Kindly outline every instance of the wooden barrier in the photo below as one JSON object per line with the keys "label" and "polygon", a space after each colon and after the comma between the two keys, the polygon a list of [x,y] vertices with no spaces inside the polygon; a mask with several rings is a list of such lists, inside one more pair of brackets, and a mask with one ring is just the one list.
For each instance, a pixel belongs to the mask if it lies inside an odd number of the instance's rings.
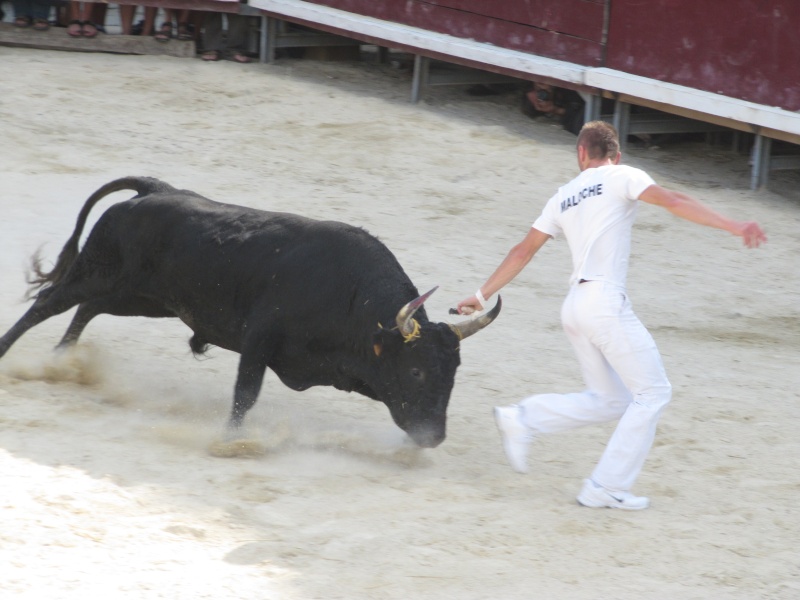
{"label": "wooden barrier", "polygon": [[[755,135],[752,187],[763,187],[770,169],[792,168],[797,160],[770,160],[771,138],[800,145],[800,113],[703,89],[636,74],[625,69],[627,55],[624,37],[634,19],[629,14],[624,24],[619,12],[609,11],[608,0],[535,0],[488,3],[481,0],[405,0],[401,2],[378,2],[374,0],[250,0],[248,4],[237,0],[124,0],[115,4],[234,13],[261,18],[259,48],[262,62],[270,62],[277,47],[370,44],[412,52],[416,56],[411,100],[416,101],[432,81],[428,70],[431,58],[513,78],[541,81],[576,90],[586,99],[586,118],[598,118],[600,97],[612,98],[618,106],[614,118],[624,138],[631,128],[626,106],[633,103],[684,118],[634,123],[638,130],[685,127],[703,129],[700,125],[684,122],[689,119],[708,124],[708,131],[723,127]],[[56,40],[53,49],[160,54],[171,54],[180,50],[179,44],[153,45],[152,40],[123,36],[65,39],[54,32],[15,32],[0,26],[0,44],[45,47],[45,40]],[[777,9],[756,14],[761,27],[782,22],[783,10],[800,15],[786,0],[767,0]],[[781,102],[794,107],[800,101],[796,86],[785,87]],[[298,36],[281,26],[285,21],[311,29]],[[782,65],[797,70],[794,54],[780,55]],[[636,2],[632,3],[644,11],[640,17],[647,21],[649,9]],[[605,67],[605,52],[616,69]],[[666,7],[665,0],[655,0],[655,7]],[[703,0],[699,9],[707,10],[710,0]],[[195,54],[193,48],[183,47],[187,55]],[[785,35],[783,24],[774,35]],[[661,39],[673,39],[665,30]],[[593,19],[580,19],[580,15],[593,15]],[[709,37],[708,44],[723,43]],[[652,25],[663,30],[663,22]],[[738,94],[736,80],[731,89]]]}
{"label": "wooden barrier", "polygon": [[[397,14],[390,20],[375,17],[390,16],[386,11],[399,10],[400,4],[412,11],[404,14],[404,21],[423,19],[413,13],[421,9],[416,3],[372,3],[361,0],[250,0],[249,4],[270,19],[282,19],[326,32],[349,37],[368,43],[404,49],[426,59],[437,59],[522,79],[539,80],[580,91],[585,98],[587,118],[599,118],[599,97],[613,98],[617,105],[616,116],[623,138],[627,135],[630,121],[625,118],[627,103],[647,106],[685,119],[668,123],[674,132],[682,125],[692,130],[702,129],[702,125],[685,121],[689,119],[709,124],[705,129],[712,132],[720,126],[753,134],[755,138],[751,188],[764,187],[770,169],[770,139],[777,139],[800,145],[800,113],[686,86],[670,83],[592,64],[592,60],[570,62],[473,39],[468,39],[399,22]],[[504,10],[512,3],[481,3],[474,0],[430,0],[426,4],[469,11]],[[424,84],[426,73],[415,71],[415,86]],[[774,168],[789,168],[795,162],[777,160]],[[652,122],[653,132],[665,127],[665,122]],[[427,68],[428,60],[414,61],[419,69]],[[636,123],[637,130],[645,132],[646,124]],[[447,23],[450,30],[458,30],[451,20]],[[595,0],[593,4],[605,4],[604,0]],[[266,36],[266,28],[262,26],[262,36]],[[412,92],[412,100],[421,92]]]}

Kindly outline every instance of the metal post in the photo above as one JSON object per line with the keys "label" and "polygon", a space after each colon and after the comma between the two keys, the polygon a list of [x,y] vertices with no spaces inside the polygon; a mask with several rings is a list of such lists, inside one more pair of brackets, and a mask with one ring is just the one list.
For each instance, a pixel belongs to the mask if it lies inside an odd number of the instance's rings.
{"label": "metal post", "polygon": [[412,83],[411,102],[416,103],[418,102],[428,83],[429,73],[429,59],[421,55],[415,55],[414,59],[414,63]]}
{"label": "metal post", "polygon": [[279,20],[273,17],[266,17],[267,20],[266,33],[267,31],[265,44],[266,54],[266,62],[270,63],[274,62],[277,43]]}
{"label": "metal post", "polygon": [[736,152],[740,151],[741,145],[741,141],[742,135],[740,131],[734,130],[732,134],[731,149],[732,151]]}
{"label": "metal post", "polygon": [[750,186],[751,190],[756,190],[760,187],[761,163],[763,151],[763,138],[760,134],[756,134],[751,152],[750,160],[751,166],[751,179]]}
{"label": "metal post", "polygon": [[619,135],[620,149],[623,150],[626,148],[629,126],[630,118],[630,104],[615,99],[614,114],[612,123],[617,130]]}
{"label": "metal post", "polygon": [[767,186],[769,179],[771,156],[772,139],[768,137],[760,136],[763,137],[762,146],[762,154],[759,166],[759,173],[760,187],[762,188]]}
{"label": "metal post", "polygon": [[389,56],[389,48],[384,46],[377,46],[376,59],[377,64],[387,64]]}
{"label": "metal post", "polygon": [[269,18],[263,14],[260,19],[260,29],[259,52],[259,62],[263,64],[268,62],[268,57],[267,48],[268,38],[267,31]]}
{"label": "metal post", "polygon": [[588,122],[598,120],[601,115],[601,104],[602,100],[600,96],[592,94],[580,93],[585,102],[584,115],[584,122]]}

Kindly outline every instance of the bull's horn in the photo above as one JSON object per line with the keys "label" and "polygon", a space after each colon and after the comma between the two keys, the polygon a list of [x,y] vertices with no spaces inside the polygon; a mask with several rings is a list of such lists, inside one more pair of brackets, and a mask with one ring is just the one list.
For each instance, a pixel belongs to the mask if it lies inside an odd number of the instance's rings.
{"label": "bull's horn", "polygon": [[413,319],[414,313],[420,308],[430,295],[438,289],[438,285],[428,292],[413,300],[400,309],[397,315],[396,320],[397,325],[400,332],[404,337],[412,335],[415,330]]}
{"label": "bull's horn", "polygon": [[499,295],[495,307],[485,314],[474,319],[457,324],[451,324],[450,327],[462,341],[487,326],[497,317],[501,309],[502,303],[501,297]]}

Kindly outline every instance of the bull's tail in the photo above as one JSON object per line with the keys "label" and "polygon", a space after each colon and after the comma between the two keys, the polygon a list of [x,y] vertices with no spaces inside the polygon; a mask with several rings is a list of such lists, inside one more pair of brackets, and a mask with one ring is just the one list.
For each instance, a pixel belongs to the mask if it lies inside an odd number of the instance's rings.
{"label": "bull's tail", "polygon": [[115,192],[125,190],[135,190],[138,196],[144,196],[152,193],[174,191],[173,187],[157,179],[145,177],[124,177],[106,184],[93,193],[87,200],[79,213],[74,231],[62,249],[52,270],[47,272],[42,269],[40,256],[38,251],[32,258],[31,271],[27,279],[29,286],[27,295],[28,299],[36,297],[41,289],[54,285],[61,281],[79,254],[78,244],[91,209],[103,198]]}

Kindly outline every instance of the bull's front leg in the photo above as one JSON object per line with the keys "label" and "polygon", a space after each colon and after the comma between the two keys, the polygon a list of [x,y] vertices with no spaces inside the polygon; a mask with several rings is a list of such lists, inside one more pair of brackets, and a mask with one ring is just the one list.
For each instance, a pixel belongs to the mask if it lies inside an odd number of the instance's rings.
{"label": "bull's front leg", "polygon": [[267,358],[265,352],[253,349],[243,351],[240,359],[236,384],[235,384],[233,405],[228,424],[228,439],[233,439],[239,434],[243,421],[247,413],[256,402],[262,386],[267,364]]}

